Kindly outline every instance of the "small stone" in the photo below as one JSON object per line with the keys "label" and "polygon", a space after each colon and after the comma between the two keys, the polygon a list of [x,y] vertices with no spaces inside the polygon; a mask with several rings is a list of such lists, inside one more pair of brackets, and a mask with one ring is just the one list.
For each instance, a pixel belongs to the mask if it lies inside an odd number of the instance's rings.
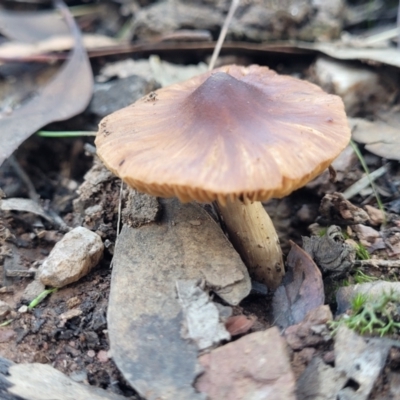
{"label": "small stone", "polygon": [[385,220],[385,216],[383,212],[380,210],[374,207],[369,205],[365,205],[364,207],[366,210],[370,218],[371,225],[378,226],[376,225],[381,225]]}
{"label": "small stone", "polygon": [[328,305],[322,305],[311,311],[307,314],[303,321],[298,324],[287,327],[283,334],[289,346],[294,350],[300,350],[308,346],[315,346],[330,340],[329,332],[326,326],[327,322],[333,319],[331,311]]}
{"label": "small stone", "polygon": [[78,316],[82,315],[82,310],[78,309],[71,309],[66,312],[59,315],[59,318],[62,320],[66,321]]}
{"label": "small stone", "polygon": [[70,309],[74,308],[81,304],[81,299],[79,297],[75,296],[67,300],[67,307]]}
{"label": "small stone", "polygon": [[23,300],[29,303],[39,295],[45,290],[45,286],[42,282],[37,279],[36,279],[27,285],[22,295],[22,300]]}
{"label": "small stone", "polygon": [[16,334],[14,330],[10,329],[1,329],[0,332],[0,343],[5,343],[12,339]]}
{"label": "small stone", "polygon": [[69,377],[75,382],[83,382],[87,381],[87,373],[85,370],[81,370],[79,371],[73,371],[70,375]]}
{"label": "small stone", "polygon": [[95,357],[95,351],[93,350],[88,350],[87,354],[89,358],[90,357],[91,358]]}
{"label": "small stone", "polygon": [[0,320],[4,319],[4,318],[10,314],[11,310],[11,308],[9,304],[5,302],[0,300]]}
{"label": "small stone", "polygon": [[328,364],[333,364],[335,360],[335,355],[334,350],[326,352],[323,356],[323,361]]}
{"label": "small stone", "polygon": [[38,277],[43,284],[52,287],[60,288],[78,280],[82,277],[89,273],[92,268],[98,264],[103,254],[104,246],[99,235],[83,227],[77,227],[65,235],[55,246],[38,271]]}
{"label": "small stone", "polygon": [[97,355],[98,360],[103,363],[107,362],[109,359],[108,352],[104,350],[100,350]]}
{"label": "small stone", "polygon": [[280,335],[278,328],[274,327],[265,331],[252,333],[247,335],[240,339],[218,348],[199,357],[199,361],[204,369],[204,373],[200,375],[195,384],[197,390],[208,395],[209,400],[234,399],[261,399],[294,400],[295,382],[289,361],[285,342]]}
{"label": "small stone", "polygon": [[336,398],[345,399],[355,399],[364,400],[368,399],[376,381],[381,373],[385,365],[389,350],[389,346],[382,341],[374,340],[367,341],[363,338],[359,336],[353,331],[343,325],[339,327],[336,335],[334,348],[335,354],[335,368],[341,375],[346,377],[348,382],[354,382],[354,386],[347,385],[341,389]]}
{"label": "small stone", "polygon": [[22,313],[26,313],[28,310],[28,306],[26,305],[21,306],[18,310],[18,312],[22,314]]}

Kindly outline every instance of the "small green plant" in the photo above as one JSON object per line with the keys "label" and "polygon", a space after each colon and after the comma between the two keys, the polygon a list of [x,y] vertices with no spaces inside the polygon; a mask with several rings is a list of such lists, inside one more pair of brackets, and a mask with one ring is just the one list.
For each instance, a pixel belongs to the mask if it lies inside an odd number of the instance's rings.
{"label": "small green plant", "polygon": [[318,232],[318,236],[320,237],[324,237],[327,233],[328,227],[322,227]]}
{"label": "small green plant", "polygon": [[386,214],[384,208],[383,203],[378,192],[374,183],[371,177],[370,178],[370,173],[367,165],[363,156],[356,143],[352,140],[350,140],[350,144],[352,147],[360,162],[360,163],[369,179],[370,185],[372,189],[379,208],[382,212],[384,216],[384,224],[386,224]]}
{"label": "small green plant", "polygon": [[354,277],[353,275],[354,282],[358,284],[369,283],[377,280],[377,278],[372,276],[366,275],[361,269],[357,269],[355,272]]}
{"label": "small green plant", "polygon": [[357,293],[352,300],[351,305],[353,314],[354,313],[359,313],[366,303],[368,299],[366,295],[361,293]]}
{"label": "small green plant", "polygon": [[391,292],[382,294],[378,300],[362,294],[356,294],[352,301],[350,315],[345,315],[336,321],[332,321],[331,326],[334,332],[338,329],[341,324],[345,324],[349,328],[361,334],[365,334],[378,335],[382,336],[396,333],[400,331],[400,317],[398,310],[400,303],[400,296]]}
{"label": "small green plant", "polygon": [[45,290],[39,294],[36,298],[32,300],[28,306],[29,311],[30,310],[37,306],[37,305],[45,299],[48,295],[57,291],[57,288],[52,288],[54,289],[49,289]]}
{"label": "small green plant", "polygon": [[370,259],[370,255],[368,251],[365,246],[360,243],[357,243],[356,248],[356,256],[357,260],[366,260]]}

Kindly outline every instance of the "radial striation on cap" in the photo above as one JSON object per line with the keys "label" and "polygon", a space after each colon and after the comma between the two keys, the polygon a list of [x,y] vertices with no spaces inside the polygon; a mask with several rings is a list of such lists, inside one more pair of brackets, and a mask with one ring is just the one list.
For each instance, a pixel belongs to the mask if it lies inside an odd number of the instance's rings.
{"label": "radial striation on cap", "polygon": [[329,166],[349,142],[350,132],[343,104],[339,97],[327,94],[314,84],[288,76],[279,75],[266,67],[257,66],[243,67],[232,65],[219,68],[186,81],[159,90],[108,116],[101,121],[96,141],[98,155],[110,170],[132,187],[156,196],[169,197],[176,196],[182,201],[195,200],[205,202],[217,200],[225,204],[226,198],[264,201],[273,197],[282,197],[303,186]]}

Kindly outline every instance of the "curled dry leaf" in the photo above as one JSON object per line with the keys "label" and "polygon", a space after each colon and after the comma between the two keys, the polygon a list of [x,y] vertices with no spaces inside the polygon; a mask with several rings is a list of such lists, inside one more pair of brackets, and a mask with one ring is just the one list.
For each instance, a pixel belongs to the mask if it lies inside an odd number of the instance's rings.
{"label": "curled dry leaf", "polygon": [[274,295],[273,302],[273,312],[276,324],[281,327],[286,327],[301,322],[307,313],[317,307],[324,303],[324,290],[321,272],[310,256],[295,243],[291,242],[291,249],[287,259],[288,270],[283,280],[283,284],[278,288]]}
{"label": "curled dry leaf", "polygon": [[21,143],[37,130],[51,122],[64,120],[76,115],[85,109],[89,102],[92,94],[93,80],[91,66],[81,39],[80,31],[65,6],[61,6],[75,40],[75,46],[69,58],[61,68],[57,76],[39,91],[38,95],[25,103],[8,115],[0,118],[0,139],[2,144],[0,148],[0,165],[16,150]]}

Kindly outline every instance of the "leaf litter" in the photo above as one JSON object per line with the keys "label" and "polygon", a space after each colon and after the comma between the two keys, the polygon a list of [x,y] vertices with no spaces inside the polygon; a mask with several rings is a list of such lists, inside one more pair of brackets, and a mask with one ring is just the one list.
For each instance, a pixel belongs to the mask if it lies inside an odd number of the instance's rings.
{"label": "leaf litter", "polygon": [[[70,30],[74,37],[75,45],[68,59],[60,69],[59,73],[46,85],[42,87],[37,96],[23,103],[20,107],[15,109],[8,115],[4,115],[0,118],[1,140],[3,144],[0,149],[0,166],[30,135],[51,122],[68,119],[83,111],[91,99],[93,87],[93,80],[91,66],[81,39],[81,35],[77,26],[70,15],[66,12],[66,8],[58,3],[60,8],[63,12],[69,25]],[[71,85],[71,82],[79,80],[79,84]]]}

